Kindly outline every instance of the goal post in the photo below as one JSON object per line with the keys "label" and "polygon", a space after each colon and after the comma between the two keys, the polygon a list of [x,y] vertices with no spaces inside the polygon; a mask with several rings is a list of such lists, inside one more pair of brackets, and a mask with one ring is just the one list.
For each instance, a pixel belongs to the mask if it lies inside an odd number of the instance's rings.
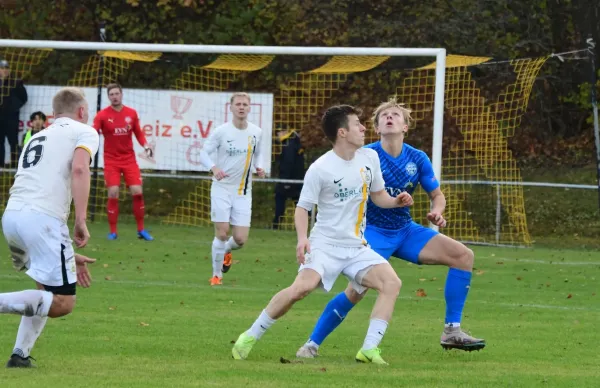
{"label": "goal post", "polygon": [[[368,119],[373,108],[393,95],[413,110],[417,128],[410,130],[406,141],[430,155],[435,174],[440,179],[447,202],[446,215],[449,221],[444,233],[463,242],[530,245],[520,172],[508,147],[508,140],[514,133],[527,106],[532,85],[546,57],[492,63],[490,57],[473,57],[449,54],[442,48],[380,48],[233,46],[12,40],[0,40],[0,55],[10,62],[14,77],[24,79],[32,97],[21,113],[22,126],[26,127],[29,113],[39,109],[46,111],[54,89],[68,85],[83,87],[90,101],[90,124],[95,110],[98,88],[102,88],[102,107],[108,105],[104,86],[116,81],[124,87],[124,104],[138,110],[146,137],[156,149],[154,162],[137,158],[143,172],[147,214],[167,224],[186,225],[210,225],[210,182],[205,170],[198,165],[195,154],[212,128],[227,120],[227,97],[234,91],[248,91],[253,98],[252,120],[261,120],[269,141],[268,162],[271,167],[281,150],[277,137],[278,130],[294,130],[302,135],[308,164],[328,147],[318,129],[319,117],[327,106],[343,102],[363,108],[367,127],[373,127]],[[253,225],[270,228],[274,210],[273,199],[276,182],[300,185],[302,181],[278,181],[274,170],[271,179],[255,179]],[[416,222],[427,224],[426,215],[430,207],[429,197],[419,188],[412,211]],[[106,196],[101,167],[95,180],[98,195],[93,199],[97,218],[104,220]],[[293,229],[293,202],[287,201],[282,229]],[[2,173],[0,196],[6,197],[12,174],[6,170]],[[56,65],[64,60],[70,64],[60,70],[70,74],[56,74]],[[479,185],[479,181],[506,182],[502,185]],[[377,140],[374,131],[368,131],[367,142]],[[124,201],[120,214],[131,213]],[[122,189],[121,199],[128,202],[129,196]],[[3,89],[0,94],[0,101],[7,92]],[[168,132],[178,136],[167,139]]]}

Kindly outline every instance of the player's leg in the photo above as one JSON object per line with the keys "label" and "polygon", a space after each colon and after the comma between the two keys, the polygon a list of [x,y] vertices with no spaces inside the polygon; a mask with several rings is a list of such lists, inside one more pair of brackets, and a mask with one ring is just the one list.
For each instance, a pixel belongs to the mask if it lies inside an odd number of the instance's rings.
{"label": "player's leg", "polygon": [[218,285],[222,284],[224,258],[226,251],[226,244],[228,237],[230,226],[231,213],[233,204],[232,194],[213,183],[211,186],[211,220],[214,224],[215,234],[212,245],[212,258],[213,274],[210,280],[211,285]]}
{"label": "player's leg", "polygon": [[135,163],[126,167],[123,172],[126,184],[129,188],[132,198],[133,213],[137,224],[137,228],[138,238],[148,241],[154,240],[154,238],[146,231],[144,225],[145,209],[143,193],[141,172],[137,164]]}
{"label": "player's leg", "polygon": [[[69,314],[75,305],[75,294],[76,278],[74,252],[67,237],[69,232],[66,226],[55,219],[38,213],[7,211],[2,219],[3,230],[11,251],[14,268],[19,269],[28,269],[26,273],[37,282],[37,289],[17,292],[0,294],[0,313],[6,313],[22,315],[15,346],[7,367],[31,367],[30,352],[44,327],[48,317],[59,317]],[[52,253],[59,251],[56,247],[60,245],[60,256]],[[56,284],[53,286],[45,286],[41,284]]]}
{"label": "player's leg", "polygon": [[118,235],[117,227],[119,212],[119,189],[121,173],[121,169],[117,166],[108,164],[104,166],[104,176],[108,199],[106,208],[107,212],[107,217],[109,225],[110,231],[107,237],[110,240],[116,240]]}
{"label": "player's leg", "polygon": [[234,359],[245,359],[253,346],[273,323],[287,312],[297,301],[301,300],[321,284],[327,292],[331,289],[344,264],[343,260],[336,259],[335,255],[340,253],[330,249],[323,249],[313,246],[310,254],[306,255],[305,264],[301,265],[297,276],[293,284],[275,295],[248,331],[241,333],[232,350]]}
{"label": "player's leg", "polygon": [[472,271],[474,260],[474,253],[463,244],[442,234],[436,233],[431,229],[415,224],[405,246],[411,246],[406,255],[413,258],[418,251],[418,263],[428,265],[444,265],[449,267],[445,287],[446,310],[444,331],[441,336],[441,345],[446,349],[454,348],[468,351],[479,350],[485,347],[485,340],[473,337],[463,332],[460,326],[464,307],[471,284]]}
{"label": "player's leg", "polygon": [[[325,309],[319,318],[308,340],[297,352],[297,357],[310,358],[318,355],[318,349],[327,336],[333,332],[342,322],[353,307],[363,298],[365,294],[358,293],[350,283],[345,291],[338,294],[326,305]],[[396,232],[377,228],[368,225],[365,232],[365,237],[371,248],[381,256],[388,259],[397,248],[396,239]]]}
{"label": "player's leg", "polygon": [[358,258],[354,260],[356,262],[350,266],[343,272],[348,276],[353,279],[353,284],[356,290],[360,293],[364,292],[364,287],[374,289],[378,291],[378,296],[372,311],[369,327],[362,347],[356,355],[356,360],[360,362],[365,362],[379,364],[388,364],[382,359],[380,349],[378,347],[384,335],[392,316],[397,298],[401,288],[401,282],[395,271],[387,261],[369,248],[365,248]]}
{"label": "player's leg", "polygon": [[251,222],[251,206],[252,200],[250,196],[234,196],[233,199],[231,213],[231,221],[232,233],[226,242],[224,260],[222,270],[222,272],[227,273],[231,267],[232,263],[232,255],[231,251],[239,249],[245,244],[248,239]]}

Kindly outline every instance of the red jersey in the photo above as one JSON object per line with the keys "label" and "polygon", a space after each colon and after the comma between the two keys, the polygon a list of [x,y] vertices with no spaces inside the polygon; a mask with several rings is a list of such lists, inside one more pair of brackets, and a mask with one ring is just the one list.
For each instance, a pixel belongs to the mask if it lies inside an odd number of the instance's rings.
{"label": "red jersey", "polygon": [[109,106],[99,112],[94,119],[93,126],[96,130],[102,134],[104,138],[104,164],[116,164],[136,162],[132,139],[132,133],[134,133],[139,143],[143,146],[147,144],[145,136],[140,127],[139,119],[137,113],[134,109],[123,105],[121,111],[117,111],[111,106]]}

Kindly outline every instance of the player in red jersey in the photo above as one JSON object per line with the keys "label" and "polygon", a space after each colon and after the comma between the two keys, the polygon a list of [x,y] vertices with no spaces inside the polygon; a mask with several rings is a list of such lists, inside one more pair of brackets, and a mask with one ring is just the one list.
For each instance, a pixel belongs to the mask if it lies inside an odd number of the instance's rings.
{"label": "player in red jersey", "polygon": [[133,212],[137,223],[138,237],[148,241],[154,240],[152,236],[144,229],[144,204],[141,173],[135,157],[132,138],[132,132],[138,141],[144,148],[147,155],[152,158],[152,152],[140,127],[138,115],[135,110],[122,104],[122,87],[118,84],[114,83],[107,85],[107,92],[111,105],[100,111],[96,116],[93,123],[94,128],[104,136],[104,174],[108,195],[107,212],[110,229],[107,239],[112,240],[117,239],[117,225],[119,209],[119,188],[122,174],[133,198]]}

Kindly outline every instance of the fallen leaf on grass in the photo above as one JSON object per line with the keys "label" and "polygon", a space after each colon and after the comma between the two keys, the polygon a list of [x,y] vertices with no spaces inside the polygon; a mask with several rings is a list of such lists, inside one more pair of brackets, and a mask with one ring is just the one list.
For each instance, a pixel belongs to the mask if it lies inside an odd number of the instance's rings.
{"label": "fallen leaf on grass", "polygon": [[108,309],[112,311],[116,310],[115,309],[115,307],[109,307]]}
{"label": "fallen leaf on grass", "polygon": [[277,272],[283,272],[283,269],[279,268],[278,270],[277,268]]}
{"label": "fallen leaf on grass", "polygon": [[483,270],[478,270],[477,272],[476,270],[476,275],[481,275],[485,273]]}
{"label": "fallen leaf on grass", "polygon": [[110,276],[106,276],[105,279],[105,280],[110,281],[111,279],[111,277]]}
{"label": "fallen leaf on grass", "polygon": [[419,281],[423,281],[421,282],[428,280],[424,278],[420,278]]}
{"label": "fallen leaf on grass", "polygon": [[240,262],[240,260],[232,260],[232,264],[239,264]]}
{"label": "fallen leaf on grass", "polygon": [[567,299],[568,299],[572,298],[572,294],[568,294]]}
{"label": "fallen leaf on grass", "polygon": [[427,295],[424,289],[420,288],[416,291],[416,296],[421,297],[426,297]]}
{"label": "fallen leaf on grass", "polygon": [[516,277],[516,281],[517,280],[519,281],[523,279],[519,276],[520,277]]}
{"label": "fallen leaf on grass", "polygon": [[324,367],[318,369],[320,370],[318,371],[325,372],[328,370]]}
{"label": "fallen leaf on grass", "polygon": [[108,268],[109,265],[107,264],[103,264],[103,268]]}
{"label": "fallen leaf on grass", "polygon": [[292,363],[303,364],[304,362],[300,360],[290,360],[283,358],[285,357],[280,357],[280,362],[284,364]]}
{"label": "fallen leaf on grass", "polygon": [[501,265],[505,263],[501,261],[497,261],[499,262],[497,262],[495,263]]}
{"label": "fallen leaf on grass", "polygon": [[144,322],[140,322],[140,326],[146,327],[150,325],[150,324]]}

